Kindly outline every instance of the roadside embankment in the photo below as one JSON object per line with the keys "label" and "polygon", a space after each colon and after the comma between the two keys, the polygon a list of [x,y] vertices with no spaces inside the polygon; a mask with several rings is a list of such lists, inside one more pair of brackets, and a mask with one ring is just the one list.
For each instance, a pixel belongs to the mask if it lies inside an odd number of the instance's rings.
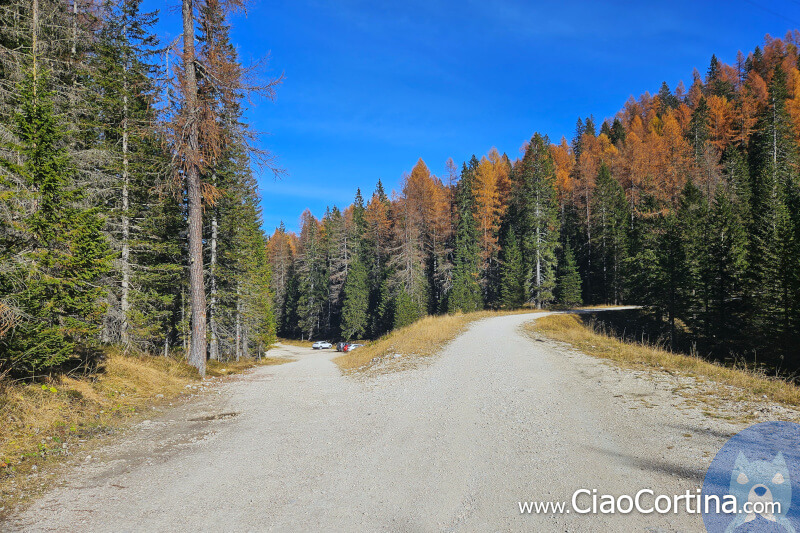
{"label": "roadside embankment", "polygon": [[283,358],[264,358],[260,361],[223,362],[209,361],[206,380],[200,380],[196,370],[180,359],[142,355],[127,355],[111,350],[96,373],[76,376],[64,375],[34,381],[0,381],[0,517],[49,486],[58,470],[58,466],[81,449],[91,444],[93,439],[134,423],[143,411],[202,392],[224,376],[240,372],[257,365],[279,364],[290,360]]}
{"label": "roadside embankment", "polygon": [[726,366],[707,361],[700,357],[681,354],[642,344],[625,342],[595,331],[575,314],[555,314],[526,324],[525,329],[534,335],[540,334],[555,340],[565,342],[582,352],[594,356],[609,359],[625,367],[654,370],[662,372],[683,374],[715,383],[713,395],[716,399],[740,401],[768,400],[789,407],[800,407],[800,387],[787,380],[767,375],[761,370],[744,365]]}

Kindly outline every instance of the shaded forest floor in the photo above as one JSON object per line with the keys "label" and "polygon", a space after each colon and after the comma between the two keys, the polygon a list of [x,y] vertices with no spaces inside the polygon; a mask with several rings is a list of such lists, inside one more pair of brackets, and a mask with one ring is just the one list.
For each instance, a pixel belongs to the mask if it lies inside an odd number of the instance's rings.
{"label": "shaded forest floor", "polygon": [[[770,401],[791,408],[800,407],[800,387],[785,379],[769,375],[761,368],[753,368],[741,363],[729,366],[711,362],[700,357],[676,353],[639,343],[626,342],[597,331],[576,314],[562,314],[545,317],[524,326],[533,335],[541,334],[549,338],[567,343],[586,354],[611,360],[626,368],[689,376],[709,386],[691,391],[691,395],[712,407],[720,401],[746,403]],[[748,412],[741,412],[741,417],[748,418]]]}
{"label": "shaded forest floor", "polygon": [[141,355],[126,355],[112,349],[96,373],[79,376],[58,376],[34,382],[0,380],[0,518],[47,488],[59,471],[57,467],[70,457],[95,445],[97,438],[128,426],[158,407],[183,401],[204,392],[227,375],[239,373],[254,366],[280,364],[290,361],[285,358],[269,358],[226,362],[208,361],[206,380],[200,380],[197,370],[179,359]]}

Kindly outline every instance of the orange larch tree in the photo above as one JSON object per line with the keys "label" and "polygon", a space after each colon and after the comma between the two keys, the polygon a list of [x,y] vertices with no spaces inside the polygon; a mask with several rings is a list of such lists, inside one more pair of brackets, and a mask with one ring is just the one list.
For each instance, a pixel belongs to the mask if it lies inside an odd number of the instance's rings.
{"label": "orange larch tree", "polygon": [[488,270],[489,264],[498,251],[497,231],[499,231],[501,208],[496,172],[495,167],[487,157],[482,157],[478,165],[474,182],[475,211],[474,213],[480,242],[479,243],[482,264],[481,269],[482,274]]}
{"label": "orange larch tree", "polygon": [[734,112],[734,126],[736,130],[735,141],[739,146],[746,147],[754,131],[759,115],[766,104],[768,95],[766,81],[756,72],[751,70],[745,82],[740,88]]}
{"label": "orange larch tree", "polygon": [[734,114],[732,103],[724,96],[711,95],[707,98],[708,110],[710,142],[721,154],[728,147],[735,137],[735,132],[733,128]]}
{"label": "orange larch tree", "polygon": [[572,195],[576,185],[573,173],[573,169],[575,165],[575,158],[566,140],[563,136],[559,145],[554,144],[550,146],[550,152],[556,168],[556,182],[559,205],[562,211]]}

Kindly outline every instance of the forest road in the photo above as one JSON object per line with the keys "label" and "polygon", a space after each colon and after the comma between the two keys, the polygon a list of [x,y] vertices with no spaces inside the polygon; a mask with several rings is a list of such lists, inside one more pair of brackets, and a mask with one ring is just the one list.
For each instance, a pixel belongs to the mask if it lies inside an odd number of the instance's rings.
{"label": "forest road", "polygon": [[522,514],[519,501],[568,501],[579,487],[617,496],[649,488],[657,494],[676,495],[699,488],[711,459],[736,427],[727,422],[711,419],[676,394],[670,377],[656,379],[646,373],[622,369],[549,341],[531,338],[520,326],[545,314],[496,317],[478,321],[428,363],[400,372],[358,377],[344,376],[331,361],[336,352],[284,346],[270,353],[295,357],[298,361],[278,366],[262,367],[219,386],[219,390],[139,424],[72,470],[62,483],[0,528],[13,531],[137,532],[194,531],[401,531],[626,531],[704,531],[701,515],[687,514]]}

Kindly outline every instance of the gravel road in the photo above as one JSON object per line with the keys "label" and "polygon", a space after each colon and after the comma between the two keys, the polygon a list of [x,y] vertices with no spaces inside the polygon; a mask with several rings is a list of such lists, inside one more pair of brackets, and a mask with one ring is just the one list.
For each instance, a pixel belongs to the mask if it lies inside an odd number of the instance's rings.
{"label": "gravel road", "polygon": [[542,315],[516,315],[479,320],[429,363],[406,371],[356,378],[343,376],[330,360],[336,353],[284,346],[271,353],[296,357],[297,362],[257,369],[222,385],[213,393],[141,423],[73,469],[64,481],[23,513],[0,527],[13,531],[469,531],[704,531],[700,516],[687,514],[643,515],[520,514],[518,502],[528,500],[569,500],[576,488],[598,489],[598,494],[634,494],[643,487],[669,496],[698,488],[714,453],[741,426],[708,417],[673,390],[683,385],[674,379],[621,369],[549,341],[533,339],[520,328],[523,323]]}

